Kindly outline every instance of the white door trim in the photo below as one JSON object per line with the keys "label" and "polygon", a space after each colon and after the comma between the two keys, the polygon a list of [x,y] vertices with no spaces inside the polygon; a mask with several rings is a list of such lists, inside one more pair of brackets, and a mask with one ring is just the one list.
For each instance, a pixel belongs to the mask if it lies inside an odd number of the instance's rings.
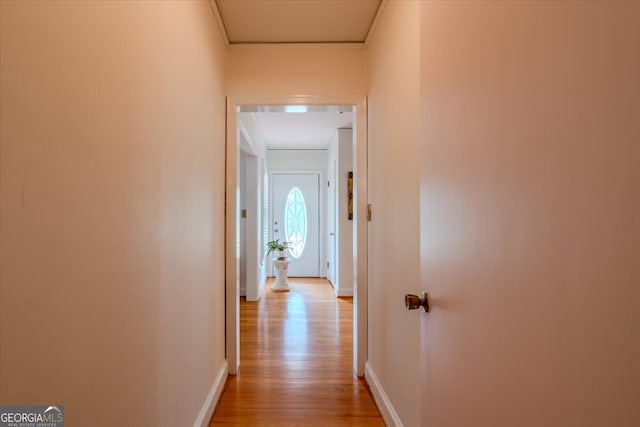
{"label": "white door trim", "polygon": [[239,255],[237,251],[237,238],[238,204],[237,200],[238,180],[237,173],[238,139],[237,113],[240,106],[285,105],[356,105],[356,122],[353,128],[357,138],[354,147],[354,219],[354,272],[354,370],[358,376],[363,376],[367,359],[368,338],[367,239],[367,102],[366,96],[348,95],[344,96],[304,96],[294,95],[275,97],[227,97],[226,179],[226,196],[225,219],[226,240],[225,244],[226,314],[226,351],[229,373],[236,374],[239,366],[239,290],[238,277]]}

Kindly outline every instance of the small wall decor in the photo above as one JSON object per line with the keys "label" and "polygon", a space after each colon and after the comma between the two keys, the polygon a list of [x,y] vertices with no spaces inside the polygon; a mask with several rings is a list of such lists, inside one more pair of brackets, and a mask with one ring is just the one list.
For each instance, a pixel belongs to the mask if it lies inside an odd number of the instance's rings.
{"label": "small wall decor", "polygon": [[348,173],[347,185],[348,197],[348,203],[347,207],[348,209],[348,220],[353,220],[353,172],[351,171],[349,172]]}

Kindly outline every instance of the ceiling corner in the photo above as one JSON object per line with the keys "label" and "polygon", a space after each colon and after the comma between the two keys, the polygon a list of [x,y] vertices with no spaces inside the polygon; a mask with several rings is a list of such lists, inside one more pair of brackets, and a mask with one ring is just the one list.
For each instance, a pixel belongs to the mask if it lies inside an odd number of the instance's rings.
{"label": "ceiling corner", "polygon": [[373,20],[370,26],[366,36],[363,44],[364,44],[365,48],[368,44],[371,36],[374,34],[380,19],[389,0],[381,0]]}
{"label": "ceiling corner", "polygon": [[215,0],[209,0],[209,4],[222,36],[226,46],[229,46],[230,44],[226,28],[223,21],[218,7]]}

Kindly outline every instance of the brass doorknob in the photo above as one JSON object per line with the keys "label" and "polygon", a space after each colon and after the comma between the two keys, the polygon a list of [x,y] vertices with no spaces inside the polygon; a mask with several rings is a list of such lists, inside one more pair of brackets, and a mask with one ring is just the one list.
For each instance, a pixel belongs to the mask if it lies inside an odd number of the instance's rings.
{"label": "brass doorknob", "polygon": [[425,312],[429,312],[430,307],[429,306],[428,293],[423,291],[422,296],[411,294],[405,294],[405,305],[408,310],[414,310],[420,308]]}

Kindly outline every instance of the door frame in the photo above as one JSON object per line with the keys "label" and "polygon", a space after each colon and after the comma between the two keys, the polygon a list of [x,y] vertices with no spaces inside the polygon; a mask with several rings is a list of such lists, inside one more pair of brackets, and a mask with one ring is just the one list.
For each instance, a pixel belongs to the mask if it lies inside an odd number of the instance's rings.
{"label": "door frame", "polygon": [[[327,255],[326,260],[330,265],[326,272],[327,278],[331,283],[335,291],[336,277],[336,237],[335,232],[337,224],[336,220],[338,208],[336,205],[337,194],[336,187],[336,171],[337,161],[334,159],[332,164],[328,165],[326,181],[331,183],[328,187],[326,201],[326,211],[328,214],[326,218],[326,228],[327,238],[325,244],[325,251]],[[334,235],[330,236],[332,232]]]}
{"label": "door frame", "polygon": [[229,374],[234,375],[238,372],[240,358],[239,295],[239,269],[238,236],[237,228],[239,219],[238,202],[238,124],[237,115],[239,106],[291,105],[354,105],[356,118],[354,125],[356,136],[354,147],[354,216],[356,220],[353,227],[354,243],[354,312],[353,323],[354,343],[353,368],[357,376],[363,376],[368,355],[368,301],[367,206],[368,202],[367,189],[367,97],[355,95],[330,96],[316,95],[292,95],[288,96],[254,97],[227,97],[225,192],[225,314],[226,326],[225,343]]}

